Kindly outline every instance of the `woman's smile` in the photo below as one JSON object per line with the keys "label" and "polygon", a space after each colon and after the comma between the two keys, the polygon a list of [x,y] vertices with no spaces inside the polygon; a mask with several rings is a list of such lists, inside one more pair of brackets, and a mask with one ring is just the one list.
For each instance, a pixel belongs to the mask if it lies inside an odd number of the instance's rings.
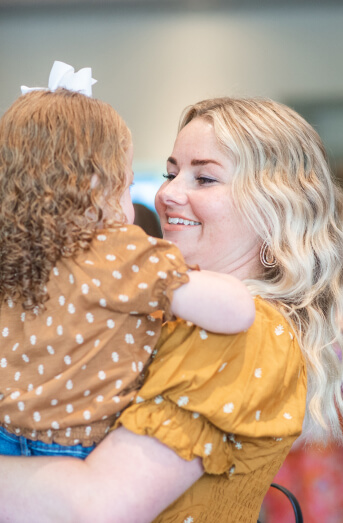
{"label": "woman's smile", "polygon": [[195,220],[190,218],[187,218],[180,216],[167,215],[167,221],[165,224],[164,228],[166,231],[179,230],[183,230],[188,227],[192,227],[201,225],[201,222]]}

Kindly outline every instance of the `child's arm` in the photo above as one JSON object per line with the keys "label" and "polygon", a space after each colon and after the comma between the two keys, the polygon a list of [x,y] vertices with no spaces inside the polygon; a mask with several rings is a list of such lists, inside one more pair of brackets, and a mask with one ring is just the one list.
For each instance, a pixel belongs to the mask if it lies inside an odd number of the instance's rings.
{"label": "child's arm", "polygon": [[255,308],[254,301],[249,291],[243,282],[233,276],[214,272],[201,270],[189,272],[189,283],[183,285],[174,291],[171,306],[172,314],[192,322],[209,331],[226,334],[238,333],[247,329],[251,326],[255,318]]}

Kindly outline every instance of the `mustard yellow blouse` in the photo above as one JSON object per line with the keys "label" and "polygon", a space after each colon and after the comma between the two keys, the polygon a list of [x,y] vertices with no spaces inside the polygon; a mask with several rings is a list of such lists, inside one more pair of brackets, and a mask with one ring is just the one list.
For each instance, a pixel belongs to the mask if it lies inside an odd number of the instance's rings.
{"label": "mustard yellow blouse", "polygon": [[294,333],[285,319],[274,307],[260,298],[256,298],[256,320],[250,329],[240,334],[228,336],[212,334],[179,319],[164,325],[156,357],[149,368],[146,381],[132,405],[123,412],[117,423],[138,434],[154,436],[187,460],[201,456],[206,474],[156,519],[153,523],[221,523],[256,522],[263,498],[295,439],[300,435],[305,411],[306,391],[306,373],[305,362]]}

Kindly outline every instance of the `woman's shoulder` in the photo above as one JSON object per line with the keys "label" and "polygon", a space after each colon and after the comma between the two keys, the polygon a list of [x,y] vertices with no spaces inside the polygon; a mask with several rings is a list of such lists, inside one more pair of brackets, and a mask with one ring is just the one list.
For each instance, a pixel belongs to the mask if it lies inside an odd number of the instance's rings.
{"label": "woman's shoulder", "polygon": [[147,378],[139,396],[145,401],[161,397],[175,405],[187,410],[199,413],[226,432],[238,433],[248,435],[252,433],[262,436],[278,435],[288,435],[300,433],[305,406],[306,390],[306,367],[296,337],[279,311],[263,300],[257,299],[257,313],[255,322],[247,331],[233,335],[213,334],[179,319],[165,324],[157,349],[156,357],[149,369]]}
{"label": "woman's shoulder", "polygon": [[146,380],[133,405],[122,414],[119,422],[134,432],[153,435],[175,450],[187,460],[197,455],[203,457],[207,472],[218,473],[228,470],[233,451],[242,453],[242,446],[256,453],[256,439],[267,438],[268,444],[276,444],[286,438],[288,442],[300,435],[305,411],[306,399],[306,368],[295,336],[280,312],[270,304],[258,298],[256,302],[256,321],[247,331],[233,335],[213,334],[180,319],[165,323],[155,358],[149,368]]}
{"label": "woman's shoulder", "polygon": [[255,297],[256,312],[255,321],[248,330],[231,335],[215,334],[183,320],[179,319],[164,323],[162,333],[158,347],[160,357],[164,358],[168,355],[172,358],[179,358],[180,354],[193,353],[199,361],[199,351],[209,363],[215,359],[225,357],[228,350],[232,357],[245,358],[250,354],[254,356],[258,354],[261,359],[268,359],[272,353],[278,352],[279,361],[282,353],[286,359],[290,350],[295,358],[300,362],[303,358],[294,330],[275,305],[259,297]]}

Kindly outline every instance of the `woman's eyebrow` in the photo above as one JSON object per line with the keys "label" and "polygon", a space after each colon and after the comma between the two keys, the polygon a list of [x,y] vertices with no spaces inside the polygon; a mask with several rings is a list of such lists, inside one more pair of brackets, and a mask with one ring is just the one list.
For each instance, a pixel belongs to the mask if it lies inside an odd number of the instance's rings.
{"label": "woman's eyebrow", "polygon": [[[194,159],[191,161],[191,165],[194,166],[199,166],[206,165],[210,163],[212,163],[222,167],[222,164],[214,160],[210,159]],[[177,166],[178,164],[176,159],[172,157],[167,158],[167,162]]]}
{"label": "woman's eyebrow", "polygon": [[210,163],[216,164],[217,165],[221,167],[223,166],[218,162],[214,160],[210,159],[194,159],[191,161],[191,165],[194,166],[199,166],[206,165]]}

